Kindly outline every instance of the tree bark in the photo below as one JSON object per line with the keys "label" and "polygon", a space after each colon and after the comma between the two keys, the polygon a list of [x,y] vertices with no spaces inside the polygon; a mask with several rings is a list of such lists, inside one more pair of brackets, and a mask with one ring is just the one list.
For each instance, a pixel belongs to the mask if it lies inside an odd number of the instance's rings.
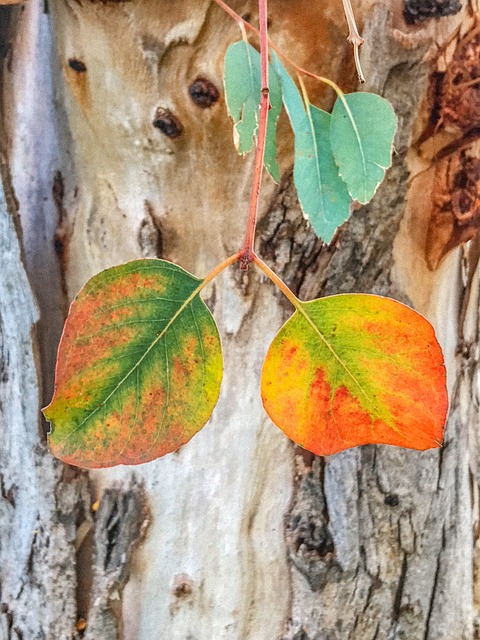
{"label": "tree bark", "polygon": [[[63,465],[49,456],[38,416],[38,402],[47,403],[52,393],[55,350],[69,302],[88,278],[103,268],[139,257],[164,257],[201,276],[240,247],[247,213],[253,158],[236,156],[223,96],[222,61],[227,45],[240,37],[236,26],[211,0],[55,1],[48,6],[33,0],[21,7],[0,7],[2,154],[0,313],[2,438],[0,442],[0,639],[177,640],[470,640],[478,635],[478,491],[479,211],[478,81],[480,52],[479,8],[476,1],[358,0],[355,8],[366,42],[361,53],[368,89],[391,100],[400,118],[393,166],[371,204],[357,209],[328,248],[317,240],[302,218],[291,180],[292,141],[286,118],[280,120],[278,132],[281,184],[264,177],[257,248],[302,299],[354,290],[389,295],[414,306],[433,322],[446,356],[450,397],[450,415],[443,449],[421,453],[385,446],[364,446],[322,460],[295,447],[266,419],[259,397],[259,374],[266,348],[291,309],[256,270],[229,269],[205,292],[222,334],[225,370],[220,400],[208,425],[179,452],[145,465],[86,473]],[[300,65],[338,81],[345,90],[355,90],[356,77],[340,1],[320,2],[269,0],[270,36]],[[255,24],[258,14],[254,0],[232,0],[231,7]],[[333,105],[330,90],[308,82],[308,93],[324,108]],[[208,106],[198,98],[198,87],[206,91]]]}

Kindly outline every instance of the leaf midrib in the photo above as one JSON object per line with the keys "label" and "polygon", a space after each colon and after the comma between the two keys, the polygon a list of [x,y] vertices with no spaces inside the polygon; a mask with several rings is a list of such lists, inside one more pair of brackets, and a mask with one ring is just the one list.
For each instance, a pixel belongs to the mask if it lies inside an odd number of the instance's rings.
{"label": "leaf midrib", "polygon": [[[255,92],[255,82],[253,65],[251,57],[251,53],[249,45],[247,43],[243,42],[246,52],[249,72],[250,90],[250,96],[246,96],[246,97],[243,103],[243,107],[240,118],[239,122],[243,121],[245,112],[249,98],[254,96]],[[253,133],[254,137],[258,128],[259,117],[258,113],[254,112],[254,116],[256,124],[256,127]]]}
{"label": "leaf midrib", "polygon": [[373,407],[380,417],[382,414],[377,405],[373,400],[366,392],[361,384],[342,359],[337,353],[333,347],[314,322],[307,311],[303,303],[297,306],[297,310],[304,318],[321,340],[347,374],[358,388],[362,394]]}
{"label": "leaf midrib", "polygon": [[326,212],[328,205],[325,204],[325,192],[322,187],[323,183],[322,178],[322,173],[320,169],[318,149],[314,125],[309,102],[306,102],[306,113],[309,123],[311,131],[313,143],[315,160],[315,164],[320,195],[322,204],[322,213],[324,221],[327,222]]}
{"label": "leaf midrib", "polygon": [[366,168],[366,160],[361,139],[355,120],[344,95],[345,94],[339,94],[339,98],[340,98],[349,118],[356,137],[357,143],[359,147],[362,163],[363,168],[364,188],[364,196],[363,200],[367,198],[367,191]]}

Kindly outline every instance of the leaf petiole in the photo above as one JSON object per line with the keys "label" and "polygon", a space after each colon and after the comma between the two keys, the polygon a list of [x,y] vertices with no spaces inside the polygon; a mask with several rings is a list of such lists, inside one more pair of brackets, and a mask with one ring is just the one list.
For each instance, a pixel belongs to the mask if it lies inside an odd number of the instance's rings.
{"label": "leaf petiole", "polygon": [[262,259],[255,254],[252,254],[252,261],[271,281],[285,296],[294,307],[300,311],[302,303],[281,279]]}
{"label": "leaf petiole", "polygon": [[211,270],[203,279],[199,287],[195,290],[194,295],[196,295],[208,284],[214,279],[223,271],[227,268],[241,259],[241,253],[240,251],[233,254],[224,260]]}

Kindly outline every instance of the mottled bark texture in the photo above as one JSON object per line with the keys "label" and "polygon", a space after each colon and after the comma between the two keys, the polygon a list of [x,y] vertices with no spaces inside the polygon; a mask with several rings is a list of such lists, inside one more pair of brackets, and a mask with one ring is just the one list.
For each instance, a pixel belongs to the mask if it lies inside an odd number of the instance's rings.
{"label": "mottled bark texture", "polygon": [[[222,333],[226,371],[220,401],[208,426],[178,453],[147,465],[85,474],[62,466],[47,454],[37,408],[50,397],[55,350],[67,304],[90,275],[105,267],[141,256],[168,258],[201,276],[240,245],[246,217],[252,159],[236,156],[223,96],[222,60],[227,45],[240,37],[236,27],[210,0],[108,2],[55,0],[46,8],[37,0],[29,0],[24,8],[0,7],[3,179],[0,236],[1,429],[0,450],[0,639],[182,640],[470,640],[478,636],[479,484],[478,354],[479,350],[478,211],[478,5],[476,1],[357,0],[354,5],[366,42],[361,54],[369,89],[393,102],[400,120],[393,165],[372,204],[356,210],[328,248],[316,239],[302,218],[292,184],[291,159],[292,141],[286,118],[279,120],[279,159],[283,178],[278,186],[265,177],[257,248],[303,299],[338,292],[363,291],[389,295],[413,305],[434,323],[447,358],[451,407],[444,449],[422,453],[369,445],[322,460],[297,449],[264,417],[257,386],[263,354],[290,307],[257,272],[230,269],[205,293]],[[356,79],[340,1],[270,0],[271,37],[301,65],[337,80],[345,90],[354,90]],[[248,20],[258,20],[255,0],[232,0],[231,5]],[[327,88],[307,83],[312,98],[327,109],[334,99]]]}

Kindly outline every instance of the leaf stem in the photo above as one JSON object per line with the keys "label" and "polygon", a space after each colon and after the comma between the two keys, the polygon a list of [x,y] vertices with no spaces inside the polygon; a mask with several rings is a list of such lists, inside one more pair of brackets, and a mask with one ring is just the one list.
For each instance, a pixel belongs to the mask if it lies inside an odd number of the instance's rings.
{"label": "leaf stem", "polygon": [[252,261],[282,292],[292,304],[298,313],[302,315],[306,321],[338,362],[357,386],[368,401],[376,408],[375,402],[370,398],[354,375],[343,361],[322,332],[312,319],[305,305],[275,273],[272,269],[261,260],[255,253]]}
{"label": "leaf stem", "polygon": [[297,310],[300,310],[302,304],[301,302],[290,289],[272,269],[260,258],[254,253],[252,255],[252,261],[282,292],[285,296]]}
{"label": "leaf stem", "polygon": [[300,74],[297,74],[297,78],[300,86],[302,95],[305,105],[306,110],[309,111],[310,109],[310,103],[307,91],[305,85],[302,78]]}
{"label": "leaf stem", "polygon": [[239,26],[242,25],[243,27],[247,26],[252,27],[243,18],[232,9],[222,0],[215,0],[216,4],[221,8],[236,21]]}
{"label": "leaf stem", "polygon": [[268,115],[268,111],[270,107],[269,96],[268,69],[268,38],[267,15],[267,0],[259,0],[260,45],[261,67],[261,89],[259,123],[255,156],[250,202],[245,236],[240,255],[240,265],[242,269],[247,270],[249,263],[253,262],[255,233],[258,214],[259,197],[264,160]]}
{"label": "leaf stem", "polygon": [[208,284],[214,279],[224,270],[236,262],[241,259],[241,253],[240,251],[232,255],[227,258],[211,270],[203,279],[199,287],[195,290],[194,295],[196,295]]}

